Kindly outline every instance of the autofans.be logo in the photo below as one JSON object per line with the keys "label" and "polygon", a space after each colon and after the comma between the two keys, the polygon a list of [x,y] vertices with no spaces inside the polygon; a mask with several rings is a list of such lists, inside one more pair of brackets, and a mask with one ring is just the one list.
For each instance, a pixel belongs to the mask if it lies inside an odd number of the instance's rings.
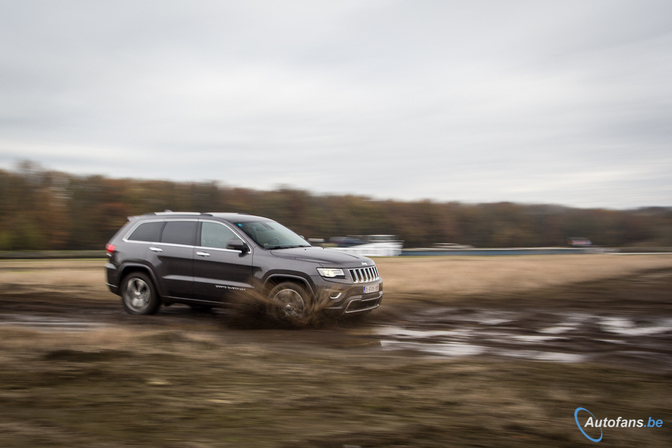
{"label": "autofans.be logo", "polygon": [[[596,442],[600,442],[604,435],[603,428],[659,428],[663,426],[663,420],[650,417],[647,419],[626,419],[620,416],[616,418],[605,418],[599,419],[589,411],[582,407],[577,407],[574,413],[574,417],[577,425],[583,435],[591,441]],[[589,414],[586,419],[586,414],[579,414],[582,412]],[[583,425],[580,423],[585,419]]]}

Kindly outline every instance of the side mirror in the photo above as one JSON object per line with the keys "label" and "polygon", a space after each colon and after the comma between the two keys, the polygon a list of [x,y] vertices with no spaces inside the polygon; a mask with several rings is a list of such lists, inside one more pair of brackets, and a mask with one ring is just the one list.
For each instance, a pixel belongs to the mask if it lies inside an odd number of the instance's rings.
{"label": "side mirror", "polygon": [[238,238],[232,238],[227,241],[227,244],[226,248],[231,250],[235,250],[239,251],[243,253],[247,253],[249,251],[249,247],[245,242]]}

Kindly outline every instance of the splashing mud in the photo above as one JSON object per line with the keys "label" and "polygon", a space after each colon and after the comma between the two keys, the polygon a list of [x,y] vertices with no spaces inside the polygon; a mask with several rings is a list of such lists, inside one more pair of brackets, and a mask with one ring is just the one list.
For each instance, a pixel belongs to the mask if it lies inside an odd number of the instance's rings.
{"label": "splashing mud", "polygon": [[246,326],[259,327],[300,328],[313,328],[320,327],[334,318],[325,312],[330,304],[327,296],[318,290],[312,299],[305,295],[300,307],[288,309],[287,305],[269,297],[269,291],[260,284],[256,284],[254,288],[236,291],[229,304],[228,313],[230,320]]}

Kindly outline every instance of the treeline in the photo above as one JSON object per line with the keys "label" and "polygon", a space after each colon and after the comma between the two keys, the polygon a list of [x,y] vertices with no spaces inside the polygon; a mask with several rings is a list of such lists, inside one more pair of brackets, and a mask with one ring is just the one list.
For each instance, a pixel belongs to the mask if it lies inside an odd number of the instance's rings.
{"label": "treeline", "polygon": [[649,208],[625,211],[598,209],[578,209],[552,205],[524,205],[511,203],[465,204],[454,202],[442,203],[429,201],[407,202],[386,200],[381,201],[359,196],[315,195],[305,191],[290,189],[266,191],[224,187],[214,183],[189,183],[107,178],[100,176],[78,176],[46,170],[25,161],[14,171],[0,171],[0,250],[19,250],[100,249],[130,216],[156,211],[227,211],[261,215],[277,220],[306,237],[327,238],[334,236],[380,234],[398,235],[406,247],[427,247],[435,243],[457,243],[483,247],[512,247],[565,246],[569,237],[584,237],[601,246],[672,246],[672,208]]}

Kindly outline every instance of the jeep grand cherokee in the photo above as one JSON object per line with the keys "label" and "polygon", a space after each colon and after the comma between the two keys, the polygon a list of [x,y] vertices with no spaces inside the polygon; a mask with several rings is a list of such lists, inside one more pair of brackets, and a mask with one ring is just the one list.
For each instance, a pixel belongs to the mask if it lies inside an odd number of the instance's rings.
{"label": "jeep grand cherokee", "polygon": [[232,213],[184,213],[164,212],[132,217],[106,245],[109,260],[106,265],[107,283],[109,290],[120,296],[124,309],[131,314],[155,314],[162,304],[184,303],[196,307],[225,306],[236,291],[255,290],[276,303],[287,316],[302,316],[309,305],[317,300],[326,302],[326,312],[338,314],[365,313],[378,307],[382,299],[383,285],[375,264],[371,259],[312,246],[300,236],[275,221],[263,217]]}

